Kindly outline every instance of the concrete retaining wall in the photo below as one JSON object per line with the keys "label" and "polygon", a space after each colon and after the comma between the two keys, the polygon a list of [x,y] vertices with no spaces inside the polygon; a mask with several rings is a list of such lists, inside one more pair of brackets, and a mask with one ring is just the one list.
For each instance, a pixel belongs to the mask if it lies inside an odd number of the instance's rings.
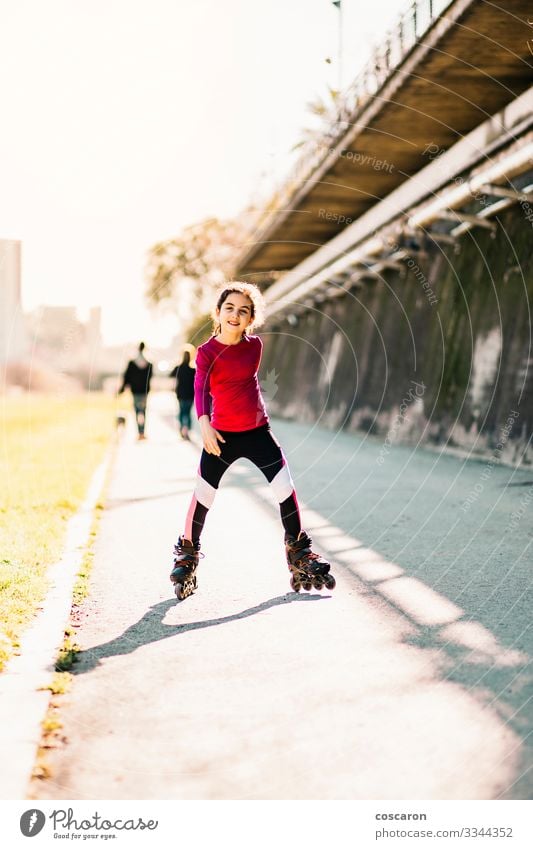
{"label": "concrete retaining wall", "polygon": [[462,448],[514,463],[533,463],[533,451],[528,445],[533,429],[533,361],[531,308],[533,284],[533,208],[518,204],[502,215],[495,239],[488,230],[477,228],[462,237],[458,254],[451,245],[442,250],[432,247],[424,255],[414,254],[403,271],[386,271],[382,280],[365,282],[363,287],[339,298],[319,304],[299,317],[296,327],[285,321],[264,328],[261,334],[265,344],[261,381],[271,411],[285,417],[318,422],[329,427],[362,430],[381,437],[385,454],[392,442],[428,442]]}

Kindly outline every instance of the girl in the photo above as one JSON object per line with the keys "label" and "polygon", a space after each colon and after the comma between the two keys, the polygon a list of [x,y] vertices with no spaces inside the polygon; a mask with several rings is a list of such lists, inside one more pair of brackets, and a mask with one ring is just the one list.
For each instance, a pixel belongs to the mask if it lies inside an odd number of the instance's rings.
{"label": "girl", "polygon": [[286,558],[291,573],[291,586],[295,591],[335,587],[335,579],[329,574],[330,564],[311,550],[311,539],[301,527],[298,504],[291,475],[281,448],[271,431],[257,376],[262,352],[262,342],[258,336],[249,335],[249,331],[262,323],[263,302],[260,290],[254,284],[231,282],[220,292],[213,315],[214,333],[209,340],[198,348],[194,387],[196,408],[203,444],[196,486],[186,518],[184,535],[180,536],[174,550],[174,567],[170,577],[177,597],[182,600],[197,588],[196,571],[200,555],[200,537],[207,513],[212,504],[223,474],[234,461],[242,457],[250,459],[265,475],[280,506],[281,521],[285,530]]}

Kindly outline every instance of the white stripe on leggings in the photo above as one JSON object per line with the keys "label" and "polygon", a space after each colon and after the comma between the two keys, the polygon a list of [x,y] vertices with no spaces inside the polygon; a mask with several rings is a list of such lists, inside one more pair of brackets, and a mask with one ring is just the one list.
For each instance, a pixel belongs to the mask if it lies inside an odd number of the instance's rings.
{"label": "white stripe on leggings", "polygon": [[198,502],[209,509],[212,505],[217,491],[215,488],[199,475],[198,475],[194,493]]}
{"label": "white stripe on leggings", "polygon": [[270,483],[278,503],[281,503],[287,499],[292,493],[294,489],[294,483],[291,477],[288,465],[285,463],[281,469]]}

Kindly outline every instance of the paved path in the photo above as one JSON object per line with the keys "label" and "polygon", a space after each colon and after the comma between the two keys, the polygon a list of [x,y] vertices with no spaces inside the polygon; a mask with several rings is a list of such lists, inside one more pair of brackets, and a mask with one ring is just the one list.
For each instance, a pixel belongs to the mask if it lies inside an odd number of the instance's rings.
{"label": "paved path", "polygon": [[458,799],[529,798],[532,789],[531,756],[531,599],[530,584],[532,500],[527,501],[533,473],[494,467],[470,509],[460,509],[483,472],[483,465],[395,447],[379,466],[380,442],[279,421],[272,426],[287,453],[314,546],[332,556],[339,585],[333,593],[290,593],[278,510],[260,475],[244,460],[227,473],[206,523],[198,593],[178,605],[168,582],[171,549],[188,505],[199,456],[198,446],[177,440],[168,399],[154,396],[147,443],[135,443],[128,432],[119,452],[97,543],[90,598],[84,605],[78,640],[84,648],[71,692],[61,699],[66,744],[50,753],[51,779],[31,782],[30,797],[52,799]]}

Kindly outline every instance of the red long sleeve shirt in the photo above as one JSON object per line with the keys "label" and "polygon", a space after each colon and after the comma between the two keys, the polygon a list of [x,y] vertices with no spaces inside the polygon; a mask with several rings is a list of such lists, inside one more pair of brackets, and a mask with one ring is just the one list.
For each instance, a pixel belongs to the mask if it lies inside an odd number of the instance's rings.
{"label": "red long sleeve shirt", "polygon": [[263,346],[260,337],[251,335],[244,337],[238,344],[226,345],[212,337],[198,348],[196,356],[196,372],[194,384],[196,410],[198,417],[205,414],[210,415],[212,426],[217,429],[235,432],[250,430],[268,423],[268,418],[257,377]]}

